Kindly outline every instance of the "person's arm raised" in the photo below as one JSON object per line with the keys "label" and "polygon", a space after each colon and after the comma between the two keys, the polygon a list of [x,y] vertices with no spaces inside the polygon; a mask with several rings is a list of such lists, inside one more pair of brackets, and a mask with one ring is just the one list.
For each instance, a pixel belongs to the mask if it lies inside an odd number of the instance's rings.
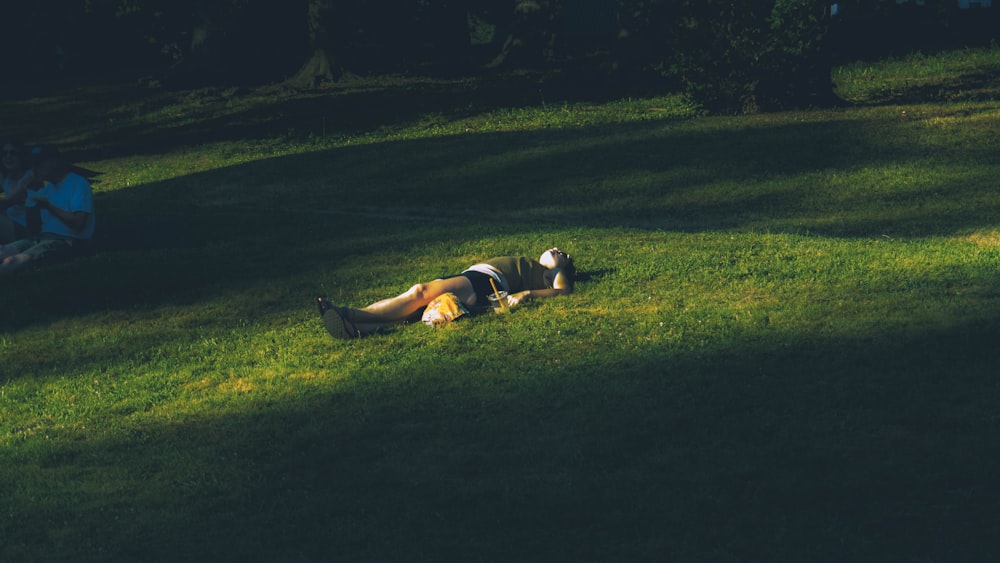
{"label": "person's arm raised", "polygon": [[12,180],[13,185],[10,188],[5,198],[0,201],[0,209],[5,209],[17,204],[25,202],[29,188],[35,181],[34,173],[30,171],[19,180],[15,182]]}

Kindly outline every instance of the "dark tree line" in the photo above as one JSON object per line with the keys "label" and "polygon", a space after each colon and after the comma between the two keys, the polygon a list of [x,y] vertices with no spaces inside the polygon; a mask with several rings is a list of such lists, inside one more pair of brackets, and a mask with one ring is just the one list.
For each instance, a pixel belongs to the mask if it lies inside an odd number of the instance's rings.
{"label": "dark tree line", "polygon": [[907,0],[901,3],[894,1],[852,0],[836,0],[839,12],[835,22],[830,49],[840,60],[869,59],[890,56],[898,56],[917,51],[927,52],[943,49],[988,45],[1000,38],[1000,5],[989,8],[979,7],[972,3],[972,9],[961,9],[959,0]]}
{"label": "dark tree line", "polygon": [[308,88],[348,76],[391,73],[468,74],[523,68],[585,74],[598,80],[649,89],[684,90],[710,106],[728,109],[762,109],[824,104],[833,100],[829,76],[833,61],[994,40],[1000,8],[961,14],[955,0],[912,1],[901,4],[894,0],[844,0],[836,2],[837,15],[831,13],[832,2],[818,0],[469,0],[39,0],[5,5],[0,48],[16,55],[5,69],[9,81],[132,75],[215,84],[246,84],[282,81]]}

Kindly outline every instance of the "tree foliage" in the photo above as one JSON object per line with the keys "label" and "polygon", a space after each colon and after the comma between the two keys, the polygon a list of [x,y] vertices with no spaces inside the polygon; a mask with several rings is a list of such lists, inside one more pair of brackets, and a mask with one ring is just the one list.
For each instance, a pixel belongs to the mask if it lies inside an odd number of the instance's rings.
{"label": "tree foliage", "polygon": [[963,20],[951,0],[928,0],[922,5],[886,0],[839,0],[839,17],[831,20],[828,3],[812,0],[423,0],[287,0],[279,4],[271,0],[39,0],[8,5],[0,47],[17,54],[8,74],[36,78],[122,73],[244,84],[292,79],[301,86],[313,87],[347,74],[492,72],[515,68],[547,69],[565,73],[582,72],[601,81],[630,87],[683,89],[702,102],[719,110],[740,111],[823,104],[831,101],[830,69],[833,59],[945,44],[947,38],[961,37],[975,23],[983,29],[976,37],[989,39],[997,36],[996,16]]}

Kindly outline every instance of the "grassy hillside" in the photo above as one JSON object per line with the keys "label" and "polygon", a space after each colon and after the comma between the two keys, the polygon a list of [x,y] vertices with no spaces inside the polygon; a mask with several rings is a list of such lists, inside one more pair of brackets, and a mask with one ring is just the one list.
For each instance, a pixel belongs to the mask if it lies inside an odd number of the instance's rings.
{"label": "grassy hillside", "polygon": [[[29,142],[54,142],[103,175],[95,187],[99,238],[95,255],[0,280],[0,561],[386,561],[391,560],[986,561],[998,546],[1000,283],[999,50],[982,50],[838,69],[836,79],[849,108],[734,117],[708,116],[680,97],[605,102],[545,101],[526,76],[488,84],[397,79],[359,82],[318,93],[94,88],[0,105],[2,127]],[[575,255],[583,276],[574,295],[432,329],[417,323],[359,341],[333,341],[323,330],[311,301],[320,292],[340,304],[360,306],[499,253],[537,254],[554,244]]]}

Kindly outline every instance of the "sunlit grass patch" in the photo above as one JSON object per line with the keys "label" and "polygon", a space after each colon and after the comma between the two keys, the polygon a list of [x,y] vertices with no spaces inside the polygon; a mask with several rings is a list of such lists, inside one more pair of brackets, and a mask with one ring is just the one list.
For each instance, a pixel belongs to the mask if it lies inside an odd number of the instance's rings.
{"label": "sunlit grass patch", "polygon": [[1000,230],[990,229],[969,234],[963,238],[974,244],[987,247],[996,247],[1000,246]]}
{"label": "sunlit grass patch", "polygon": [[859,103],[884,102],[897,100],[914,101],[959,101],[984,99],[995,100],[997,91],[996,69],[1000,67],[1000,48],[952,51],[927,55],[915,54],[900,58],[881,61],[860,61],[835,68],[833,75],[838,94],[846,100]]}

